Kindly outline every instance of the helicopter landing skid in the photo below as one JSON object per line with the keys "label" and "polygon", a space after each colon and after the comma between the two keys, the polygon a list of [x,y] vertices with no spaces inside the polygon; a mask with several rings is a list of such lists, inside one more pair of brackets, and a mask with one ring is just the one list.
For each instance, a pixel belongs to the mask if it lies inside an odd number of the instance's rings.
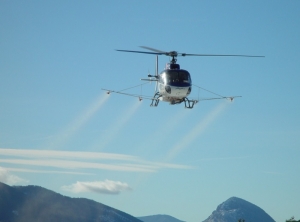
{"label": "helicopter landing skid", "polygon": [[159,103],[159,99],[161,96],[162,95],[158,92],[156,92],[154,96],[150,105],[152,107],[157,107]]}
{"label": "helicopter landing skid", "polygon": [[185,108],[192,109],[194,106],[198,101],[196,100],[189,100],[188,98],[184,98],[184,100],[183,100],[185,103]]}

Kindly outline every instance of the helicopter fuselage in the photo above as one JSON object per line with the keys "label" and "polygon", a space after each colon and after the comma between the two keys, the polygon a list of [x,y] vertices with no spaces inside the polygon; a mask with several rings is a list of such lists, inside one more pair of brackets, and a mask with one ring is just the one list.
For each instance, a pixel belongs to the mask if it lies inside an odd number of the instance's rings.
{"label": "helicopter fuselage", "polygon": [[192,87],[192,82],[191,77],[188,71],[181,69],[169,69],[167,68],[158,75],[158,82],[157,89],[160,95],[160,100],[174,104],[182,102],[184,98],[185,98],[191,93]]}

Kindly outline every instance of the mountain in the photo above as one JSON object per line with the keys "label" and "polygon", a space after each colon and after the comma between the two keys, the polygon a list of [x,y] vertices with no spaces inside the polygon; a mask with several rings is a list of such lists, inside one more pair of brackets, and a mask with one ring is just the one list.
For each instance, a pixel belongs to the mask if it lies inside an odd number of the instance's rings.
{"label": "mountain", "polygon": [[[55,221],[72,222],[131,222],[184,222],[167,215],[157,215],[141,217],[137,218],[118,210],[97,202],[83,198],[70,198],[38,186],[9,186],[0,182],[0,222],[23,222],[34,221],[51,222]],[[218,206],[216,210],[205,220],[202,222],[236,222],[240,219],[242,219],[246,222],[255,222],[259,221],[268,222],[275,222],[267,213],[257,206],[245,200],[236,197],[232,197],[227,200]]]}
{"label": "mountain", "polygon": [[12,187],[0,182],[0,222],[25,222],[32,221],[51,222],[55,221],[72,222],[118,222],[141,222],[140,220],[128,214],[97,202],[83,198],[73,198],[67,197],[41,187],[35,186],[12,186]]}
{"label": "mountain", "polygon": [[246,222],[275,222],[266,212],[257,206],[249,202],[239,198],[235,197],[232,197],[227,200],[219,205],[215,211],[205,220],[202,222],[236,222],[240,219],[246,220],[244,221]]}
{"label": "mountain", "polygon": [[179,220],[171,216],[167,215],[151,215],[153,216],[149,216],[139,217],[137,218],[144,222],[185,222],[180,220]]}

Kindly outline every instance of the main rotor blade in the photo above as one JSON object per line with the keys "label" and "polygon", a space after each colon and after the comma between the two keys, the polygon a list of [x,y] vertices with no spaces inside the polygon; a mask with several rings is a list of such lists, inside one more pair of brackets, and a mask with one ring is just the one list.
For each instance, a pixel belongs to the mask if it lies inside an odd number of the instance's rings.
{"label": "main rotor blade", "polygon": [[158,55],[162,55],[165,53],[159,53],[151,52],[139,51],[125,50],[117,50],[115,51],[128,52],[136,53],[151,54]]}
{"label": "main rotor blade", "polygon": [[223,57],[221,56],[226,57],[266,57],[264,56],[248,55],[230,55],[214,54],[192,54],[182,53],[178,53],[179,56],[208,56]]}
{"label": "main rotor blade", "polygon": [[239,57],[266,57],[264,56],[248,55],[228,55],[212,54],[194,54],[184,53],[180,53],[175,51],[171,51],[169,52],[163,51],[149,47],[145,46],[139,46],[142,48],[159,53],[161,53],[168,56],[173,56],[171,55],[178,56],[216,56]]}
{"label": "main rotor blade", "polygon": [[159,50],[145,46],[139,46],[142,48],[147,49],[151,51],[158,52],[156,53],[161,53],[165,54],[169,52]]}
{"label": "main rotor blade", "polygon": [[118,50],[118,49],[115,51],[128,52],[136,53],[151,54],[158,55],[175,56],[173,57],[182,56],[195,56],[212,57],[264,57],[266,56],[248,55],[236,55],[224,54],[226,55],[218,54],[197,54],[181,53],[175,52],[177,51],[166,52],[155,49],[148,47],[142,46],[141,47],[155,52],[140,51],[126,50]]}

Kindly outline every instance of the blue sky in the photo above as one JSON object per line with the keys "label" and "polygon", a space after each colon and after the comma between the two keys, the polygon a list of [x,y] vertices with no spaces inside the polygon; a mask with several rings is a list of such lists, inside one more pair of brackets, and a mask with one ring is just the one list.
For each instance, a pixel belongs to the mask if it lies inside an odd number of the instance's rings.
{"label": "blue sky", "polygon": [[[300,77],[300,28],[300,1],[156,1],[5,1],[0,2],[0,167],[0,181],[13,185],[39,185],[68,196],[89,198],[136,216],[167,214],[184,221],[195,222],[205,220],[220,203],[233,196],[240,197],[261,207],[278,222],[293,216],[299,219],[300,149],[299,87]],[[149,72],[154,74],[155,56],[118,52],[114,49],[140,50],[143,45],[167,51],[174,50],[187,53],[264,55],[266,58],[179,57],[177,62],[192,75],[193,83],[204,88],[225,96],[242,95],[231,103],[219,100],[200,102],[191,110],[184,109],[183,104],[172,106],[161,102],[157,108],[149,108],[149,101],[118,95],[106,95],[100,88],[120,90],[141,84],[140,78],[145,78]],[[146,84],[127,92],[152,95],[155,84]],[[193,87],[192,98],[214,96]],[[159,71],[170,60],[162,55],[159,59]]]}

